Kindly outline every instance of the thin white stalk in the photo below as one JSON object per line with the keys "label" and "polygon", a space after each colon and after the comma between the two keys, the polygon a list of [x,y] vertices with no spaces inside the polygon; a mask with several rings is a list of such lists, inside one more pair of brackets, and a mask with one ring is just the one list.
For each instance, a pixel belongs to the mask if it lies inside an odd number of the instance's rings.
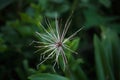
{"label": "thin white stalk", "polygon": [[37,53],[42,50],[46,48],[46,47],[42,48],[41,48],[35,51],[34,53]]}
{"label": "thin white stalk", "polygon": [[51,43],[41,42],[33,40],[29,45],[32,45],[33,43],[42,44],[49,44]]}
{"label": "thin white stalk", "polygon": [[53,38],[56,38],[48,32],[40,22],[40,24],[41,26],[47,34]]}
{"label": "thin white stalk", "polygon": [[78,53],[72,50],[66,45],[62,46],[69,51],[73,53],[78,54]]}
{"label": "thin white stalk", "polygon": [[61,29],[63,25],[62,24],[62,18],[59,23],[59,30],[60,42],[61,40],[62,34],[62,30]]}
{"label": "thin white stalk", "polygon": [[42,55],[40,55],[40,62],[42,59]]}
{"label": "thin white stalk", "polygon": [[44,37],[50,40],[51,41],[56,42],[56,40],[51,37],[47,35],[41,35]]}
{"label": "thin white stalk", "polygon": [[81,28],[74,33],[66,39],[62,42],[64,43],[67,42],[69,40],[73,37],[80,31],[84,28],[83,27]]}
{"label": "thin white stalk", "polygon": [[70,21],[69,21],[67,25],[65,26],[67,26],[65,30],[61,39],[62,42],[68,30],[72,20]]}
{"label": "thin white stalk", "polygon": [[36,34],[37,34],[42,38],[47,41],[51,43],[52,43],[54,42],[42,36],[40,33],[36,32]]}
{"label": "thin white stalk", "polygon": [[50,56],[53,55],[56,49],[52,51],[44,60],[37,65],[37,69],[39,66],[40,65],[48,59],[49,59]]}
{"label": "thin white stalk", "polygon": [[54,66],[53,64],[53,69],[55,73],[55,69],[54,68],[57,62],[58,68],[59,68],[58,58],[60,54],[60,48],[59,50],[55,52],[56,56]]}
{"label": "thin white stalk", "polygon": [[65,26],[62,33],[61,40],[65,39],[64,38],[65,32],[68,27],[69,29],[69,26],[67,26],[72,16],[73,15],[70,15],[65,24]]}
{"label": "thin white stalk", "polygon": [[55,69],[54,69],[57,62],[55,61],[52,68],[53,68],[53,71],[56,72]]}
{"label": "thin white stalk", "polygon": [[63,59],[64,65],[64,69],[63,69],[64,71],[67,64],[68,64],[66,56],[64,51],[61,47],[61,54]]}
{"label": "thin white stalk", "polygon": [[45,19],[45,21],[49,29],[52,34],[50,35],[53,35],[53,39],[56,40],[57,40],[57,38],[54,32],[54,30],[53,30],[49,20],[47,19]]}
{"label": "thin white stalk", "polygon": [[[35,53],[36,53],[48,47],[51,47],[49,46],[39,46],[39,48],[41,48],[34,52]],[[51,48],[42,53],[43,54],[44,54],[54,49],[54,48],[55,47]]]}
{"label": "thin white stalk", "polygon": [[49,52],[55,49],[54,47],[52,48],[51,48],[47,50],[40,54],[42,54],[42,55],[47,53],[48,52]]}
{"label": "thin white stalk", "polygon": [[60,54],[60,50],[59,48],[57,52],[56,50],[56,57],[55,61],[58,62],[58,58]]}
{"label": "thin white stalk", "polygon": [[33,46],[37,48],[41,48],[46,47],[44,48],[50,47],[54,47],[54,45],[52,44],[44,46]]}
{"label": "thin white stalk", "polygon": [[59,30],[58,27],[59,27],[58,24],[57,16],[56,15],[55,22],[57,35],[58,40],[60,40]]}
{"label": "thin white stalk", "polygon": [[45,59],[45,54],[42,54],[42,58]]}
{"label": "thin white stalk", "polygon": [[52,56],[48,58],[52,59],[56,54],[53,54],[54,55],[50,55]]}

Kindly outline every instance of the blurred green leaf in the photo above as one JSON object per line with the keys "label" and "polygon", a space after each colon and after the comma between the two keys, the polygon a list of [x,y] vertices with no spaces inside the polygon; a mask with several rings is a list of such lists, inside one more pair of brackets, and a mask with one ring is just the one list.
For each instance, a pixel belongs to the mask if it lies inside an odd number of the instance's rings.
{"label": "blurred green leaf", "polygon": [[3,52],[7,50],[7,46],[4,44],[0,44],[0,52]]}
{"label": "blurred green leaf", "polygon": [[71,44],[69,44],[71,49],[74,50],[76,50],[78,48],[79,44],[80,38],[74,38],[76,39],[72,40],[73,41],[69,43]]}
{"label": "blurred green leaf", "polygon": [[112,24],[108,24],[107,26],[111,28],[113,30],[120,34],[120,24],[116,23]]}
{"label": "blurred green leaf", "polygon": [[19,33],[23,36],[30,36],[34,34],[33,30],[28,26],[21,26],[23,27],[18,27],[17,29]]}
{"label": "blurred green leaf", "polygon": [[[118,80],[120,79],[119,74],[117,74],[119,70],[120,72],[120,57],[119,59],[120,55],[120,50],[119,49],[120,45],[118,44],[120,44],[120,40],[119,40],[118,36],[114,30],[107,28],[102,27],[102,39],[103,45],[105,49],[106,54],[105,52],[106,55],[107,53],[108,57],[109,63],[111,67],[112,71],[111,69],[111,72],[108,72],[111,74],[110,77],[114,76],[116,78],[114,79],[112,77],[112,80]],[[111,36],[110,34],[111,32]],[[109,70],[109,67],[108,68]]]}
{"label": "blurred green leaf", "polygon": [[99,0],[100,3],[104,5],[104,6],[108,8],[111,7],[111,0]]}
{"label": "blurred green leaf", "polygon": [[28,78],[28,79],[33,80],[70,80],[66,78],[55,74],[43,73],[40,74],[36,74],[29,77]]}
{"label": "blurred green leaf", "polygon": [[[74,40],[71,40],[71,41],[67,41],[67,43],[66,43],[68,46],[67,46],[70,50],[67,49],[65,49],[65,52],[68,59],[68,62],[69,62],[69,59],[70,61],[73,61],[73,59],[72,59],[72,52],[73,54],[76,54],[74,53],[76,49],[78,48],[79,42],[80,41],[80,38],[75,38]],[[66,65],[64,65],[64,63],[63,63],[63,57],[61,55],[59,57],[60,66],[61,68],[64,71],[64,66],[66,66]],[[75,64],[78,65],[78,63],[74,63],[74,67],[75,67]],[[71,51],[70,51],[71,50]]]}
{"label": "blurred green leaf", "polygon": [[64,2],[64,0],[49,0],[56,3],[60,3]]}
{"label": "blurred green leaf", "polygon": [[39,0],[38,2],[41,7],[43,10],[47,8],[48,4],[48,0]]}
{"label": "blurred green leaf", "polygon": [[[119,45],[116,44],[119,44],[119,40],[115,32],[111,30],[108,28],[102,27],[102,40],[100,41],[97,36],[94,36],[94,40],[95,52],[95,59],[96,63],[97,75],[99,80],[104,80],[108,79],[113,80],[119,80],[120,78],[120,77],[117,76],[120,74],[117,74],[120,69],[119,67],[120,67],[119,63],[120,59],[118,57],[120,56],[119,53],[120,55]],[[110,34],[111,32],[111,36]]]}
{"label": "blurred green leaf", "polygon": [[[74,38],[73,40],[69,41],[66,43],[71,50],[74,51],[78,48],[80,40],[80,38]],[[72,53],[73,53],[73,52],[66,50],[67,53]],[[72,54],[70,54],[70,55],[71,55]]]}
{"label": "blurred green leaf", "polygon": [[105,23],[105,19],[98,13],[97,12],[95,9],[88,9],[84,11],[85,19],[86,19],[85,24],[86,28],[89,28],[94,26],[101,25]]}
{"label": "blurred green leaf", "polygon": [[59,16],[58,12],[55,11],[53,12],[54,11],[50,12],[51,11],[45,13],[46,16],[51,18],[55,18],[55,15]]}
{"label": "blurred green leaf", "polygon": [[34,22],[32,18],[32,17],[25,13],[21,13],[20,16],[21,16],[21,20],[24,22],[29,23],[33,23]]}
{"label": "blurred green leaf", "polygon": [[70,7],[66,4],[67,5],[62,5],[60,6],[62,7],[58,8],[60,13],[63,13],[69,10]]}
{"label": "blurred green leaf", "polygon": [[103,68],[102,57],[104,53],[103,48],[100,42],[100,41],[96,35],[94,36],[94,40],[95,54],[95,60],[97,73],[98,80],[106,80],[104,70]]}
{"label": "blurred green leaf", "polygon": [[[69,66],[73,66],[69,68],[74,72],[70,74],[72,74],[72,76],[69,77],[72,78],[71,80],[77,80],[80,79],[80,80],[89,80],[87,79],[87,76],[81,67],[81,66],[79,66],[81,62],[82,63],[84,61],[80,58],[77,59],[77,58],[75,59],[72,54],[71,54],[70,53],[72,53],[75,54],[75,53],[72,52],[66,51],[66,54],[69,60],[68,62],[69,62]],[[75,51],[78,47],[79,46],[80,38],[78,37],[73,39],[73,40],[67,42],[67,44],[72,51]],[[76,54],[77,55],[79,56],[79,54]],[[69,54],[68,54],[69,53]],[[77,74],[76,74],[77,73]],[[76,74],[76,75],[75,74]]]}

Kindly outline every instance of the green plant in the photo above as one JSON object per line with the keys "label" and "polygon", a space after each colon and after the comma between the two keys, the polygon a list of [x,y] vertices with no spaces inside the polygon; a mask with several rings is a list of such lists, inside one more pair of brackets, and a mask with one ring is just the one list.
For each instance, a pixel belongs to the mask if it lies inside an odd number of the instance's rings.
{"label": "green plant", "polygon": [[[120,8],[119,5],[120,1],[118,0],[0,0],[0,80],[17,80],[38,79],[42,78],[47,79],[54,79],[87,80],[119,80],[120,72],[120,61],[120,49],[119,51],[120,45],[119,47],[120,41],[120,11],[119,13]],[[59,56],[59,67],[56,66],[54,67],[56,71],[55,73],[52,67],[54,63],[55,57],[46,61],[38,67],[40,68],[36,70],[36,65],[40,62],[39,58],[40,59],[38,54],[33,54],[36,49],[32,46],[29,46],[29,43],[33,41],[31,40],[40,41],[44,41],[38,36],[36,36],[35,31],[40,32],[38,33],[46,34],[44,30],[42,28],[38,23],[42,23],[49,32],[49,30],[45,22],[45,16],[49,19],[52,26],[56,26],[54,24],[54,18],[57,12],[59,18],[63,23],[67,20],[67,16],[71,15],[72,10],[74,13],[72,18],[71,27],[69,27],[69,31],[66,35],[65,40],[71,34],[73,33],[82,26],[84,25],[84,28],[76,35],[74,39],[69,41],[66,43],[69,47],[71,49],[78,52],[78,54],[72,54],[72,52],[65,50],[65,53],[68,59],[69,69],[65,69],[65,72],[64,70],[63,61],[61,56]],[[38,52],[42,54],[43,51]]]}

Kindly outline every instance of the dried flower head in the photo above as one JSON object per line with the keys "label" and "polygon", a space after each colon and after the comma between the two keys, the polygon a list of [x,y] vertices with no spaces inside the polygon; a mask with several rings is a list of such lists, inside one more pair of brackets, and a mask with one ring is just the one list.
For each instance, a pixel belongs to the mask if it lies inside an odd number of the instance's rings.
{"label": "dried flower head", "polygon": [[[43,51],[44,52],[40,54],[41,56],[45,58],[38,64],[38,66],[50,58],[54,56],[55,56],[55,62],[53,66],[54,69],[54,66],[57,64],[55,63],[59,64],[58,57],[59,59],[59,55],[61,55],[63,60],[64,65],[64,69],[65,69],[67,62],[67,60],[66,55],[64,50],[66,49],[67,50],[73,53],[78,53],[69,48],[69,46],[65,43],[68,41],[76,35],[82,28],[81,28],[67,38],[65,39],[66,34],[70,26],[72,20],[71,19],[71,15],[67,20],[64,26],[63,25],[63,30],[59,30],[62,29],[59,27],[62,27],[62,24],[59,23],[56,16],[55,21],[55,27],[51,26],[51,25],[48,19],[46,19],[47,28],[45,28],[40,22],[40,25],[45,32],[44,34],[37,32],[36,33],[37,35],[43,39],[43,40],[42,42],[38,41],[33,41],[32,44],[33,42],[39,44],[43,44],[42,46],[40,45],[34,47],[40,48],[36,51],[34,52],[36,53],[42,50],[42,49],[46,49],[47,50]],[[45,57],[44,56],[45,56],[47,55],[47,57]]]}

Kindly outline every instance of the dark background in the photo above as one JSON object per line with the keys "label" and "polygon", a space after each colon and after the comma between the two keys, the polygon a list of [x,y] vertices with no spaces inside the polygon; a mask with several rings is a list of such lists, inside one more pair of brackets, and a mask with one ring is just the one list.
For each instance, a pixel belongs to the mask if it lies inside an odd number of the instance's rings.
{"label": "dark background", "polygon": [[[72,80],[120,80],[120,1],[118,0],[0,0],[0,80],[27,80],[30,75],[37,73],[46,73],[62,75]],[[39,62],[39,55],[35,54],[33,54],[36,49],[32,46],[29,46],[32,40],[38,40],[38,39],[35,34],[36,31],[41,31],[37,24],[39,22],[43,22],[44,24],[45,17],[50,19],[52,24],[53,21],[54,23],[54,18],[56,13],[58,14],[59,18],[63,20],[63,24],[71,14],[73,12],[72,18],[72,22],[67,36],[68,36],[84,25],[84,29],[75,36],[81,39],[80,40],[78,47],[74,50],[77,50],[79,54],[77,55],[72,54],[72,56],[69,61],[71,75],[68,75],[68,73],[63,71],[60,69],[56,69],[56,74],[52,69],[52,65],[49,61],[44,64],[41,65],[39,70],[36,69],[36,66]],[[76,45],[75,43],[73,46]]]}

